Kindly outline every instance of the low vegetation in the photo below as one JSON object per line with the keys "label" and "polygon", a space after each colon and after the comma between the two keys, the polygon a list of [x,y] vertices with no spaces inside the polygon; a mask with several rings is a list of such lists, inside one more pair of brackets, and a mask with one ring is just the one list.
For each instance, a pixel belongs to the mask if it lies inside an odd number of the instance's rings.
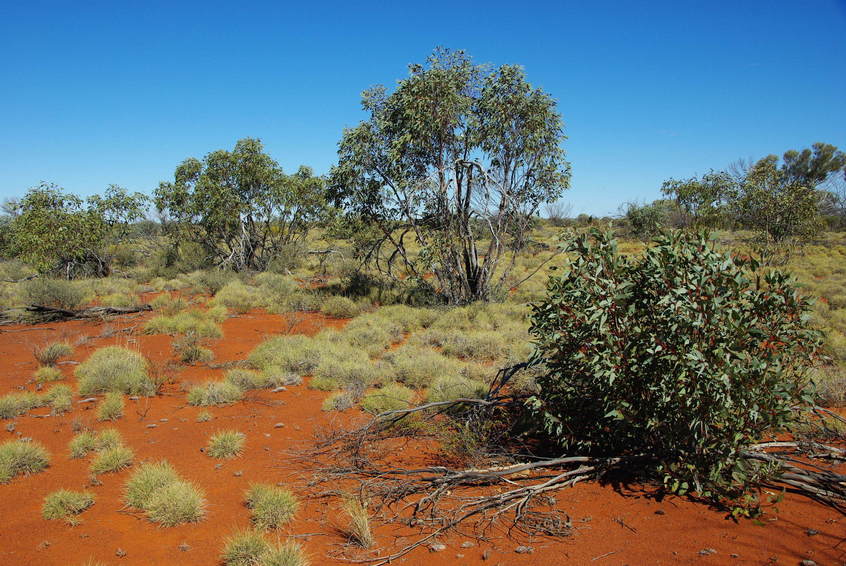
{"label": "low vegetation", "polygon": [[309,563],[300,545],[294,542],[289,542],[272,545],[266,541],[262,533],[254,531],[241,531],[231,536],[226,540],[224,550],[221,556],[221,560],[224,566],[308,566]]}
{"label": "low vegetation", "polygon": [[0,444],[0,484],[8,483],[17,476],[34,474],[42,471],[49,465],[50,457],[49,453],[41,443],[34,441],[14,440]]}
{"label": "low vegetation", "polygon": [[250,487],[245,496],[245,503],[250,510],[252,523],[257,529],[266,530],[277,529],[291,521],[299,506],[297,499],[291,491],[284,488],[262,484],[255,484]]}
{"label": "low vegetation", "polygon": [[228,405],[236,402],[242,399],[244,395],[244,391],[234,384],[227,381],[222,381],[216,382],[212,381],[204,384],[195,386],[190,389],[187,396],[188,404],[196,406],[215,406]]}
{"label": "low vegetation", "polygon": [[149,520],[167,527],[184,523],[199,522],[205,515],[206,502],[203,491],[192,483],[181,479],[176,470],[165,460],[155,463],[147,463],[140,465],[127,482],[125,490],[125,500],[128,506],[143,511]]}
{"label": "low vegetation", "polygon": [[244,445],[246,441],[246,434],[233,430],[223,430],[215,433],[210,437],[205,450],[207,455],[213,458],[224,459],[230,459],[240,456],[243,452]]}
{"label": "low vegetation", "polygon": [[114,421],[120,419],[124,414],[125,403],[123,394],[119,392],[111,391],[106,393],[99,405],[97,411],[97,421]]}
{"label": "low vegetation", "polygon": [[117,392],[132,395],[140,395],[151,396],[156,393],[156,385],[148,374],[148,362],[139,352],[117,346],[108,346],[97,350],[84,362],[78,366],[75,372],[79,382],[79,391],[81,395],[91,395],[109,392]]}
{"label": "low vegetation", "polygon": [[52,520],[62,519],[73,522],[73,517],[81,513],[90,507],[95,503],[95,497],[93,493],[89,492],[81,492],[63,489],[51,493],[46,496],[42,508],[42,515],[45,519]]}
{"label": "low vegetation", "polygon": [[54,366],[59,359],[73,354],[73,348],[65,342],[53,342],[33,349],[33,354],[36,360],[43,366]]}

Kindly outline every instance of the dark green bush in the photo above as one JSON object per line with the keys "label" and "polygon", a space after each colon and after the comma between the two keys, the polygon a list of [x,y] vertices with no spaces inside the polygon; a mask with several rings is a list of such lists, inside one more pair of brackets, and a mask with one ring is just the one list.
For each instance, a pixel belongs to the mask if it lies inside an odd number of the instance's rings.
{"label": "dark green bush", "polygon": [[820,335],[806,324],[809,303],[799,296],[789,276],[776,272],[761,274],[755,260],[728,256],[715,250],[705,234],[663,233],[641,258],[619,256],[613,237],[596,232],[576,239],[569,248],[577,255],[565,273],[549,278],[546,298],[533,307],[531,331],[537,340],[537,354],[549,369],[537,377],[540,392],[530,402],[546,431],[564,447],[600,454],[645,454],[670,490],[720,498],[739,496],[759,471],[738,457],[743,447],[795,422],[794,407],[809,402],[809,367],[820,345]]}

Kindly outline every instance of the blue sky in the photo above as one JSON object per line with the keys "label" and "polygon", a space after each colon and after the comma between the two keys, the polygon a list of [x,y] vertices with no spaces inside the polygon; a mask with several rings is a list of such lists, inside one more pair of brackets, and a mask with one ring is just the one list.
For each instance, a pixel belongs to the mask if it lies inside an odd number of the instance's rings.
{"label": "blue sky", "polygon": [[478,62],[523,64],[530,81],[555,96],[566,125],[568,156],[573,165],[572,188],[565,197],[576,213],[613,214],[623,201],[656,199],[663,179],[701,173],[743,157],[758,157],[823,141],[846,148],[846,1],[735,1],[669,2],[301,2],[234,3],[230,2],[3,2],[0,8],[0,198],[19,196],[43,179],[81,195],[100,191],[112,182],[145,193],[170,176],[181,159],[232,146],[238,138],[260,137],[271,155],[290,172],[303,162],[323,174],[332,165],[341,130],[360,121],[359,92],[376,83],[390,85],[406,75],[407,63],[423,61],[436,45],[467,50]]}

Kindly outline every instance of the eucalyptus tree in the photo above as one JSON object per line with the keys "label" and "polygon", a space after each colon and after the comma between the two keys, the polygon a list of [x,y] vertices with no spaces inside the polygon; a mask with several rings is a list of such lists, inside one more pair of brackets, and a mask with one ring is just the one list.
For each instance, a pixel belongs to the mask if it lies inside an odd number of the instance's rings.
{"label": "eucalyptus tree", "polygon": [[698,228],[717,225],[723,218],[726,205],[731,197],[735,188],[734,180],[730,174],[722,171],[712,171],[704,175],[681,180],[671,179],[664,182],[661,189],[663,194],[674,199],[684,214],[689,225]]}
{"label": "eucalyptus tree", "polygon": [[324,182],[307,167],[301,167],[294,175],[286,175],[278,163],[265,153],[261,140],[246,138],[238,141],[232,151],[220,150],[211,152],[202,159],[188,158],[176,168],[173,182],[161,182],[155,193],[155,201],[166,229],[176,242],[189,241],[200,245],[210,263],[235,270],[264,269],[272,259],[290,245],[304,240],[311,225],[324,208]]}
{"label": "eucalyptus tree", "polygon": [[[338,206],[344,206],[350,216],[377,225],[379,234],[364,255],[383,273],[397,278],[399,265],[414,278],[432,272],[449,302],[457,303],[488,299],[504,288],[517,254],[525,244],[533,215],[541,204],[555,201],[569,185],[570,167],[560,143],[565,139],[561,117],[551,96],[528,83],[521,67],[507,64],[496,68],[475,64],[464,52],[437,49],[424,64],[411,64],[410,73],[390,94],[382,85],[363,92],[362,105],[370,118],[343,133],[339,146],[339,161],[330,174],[330,193]],[[419,253],[412,253],[412,247],[420,247]]]}

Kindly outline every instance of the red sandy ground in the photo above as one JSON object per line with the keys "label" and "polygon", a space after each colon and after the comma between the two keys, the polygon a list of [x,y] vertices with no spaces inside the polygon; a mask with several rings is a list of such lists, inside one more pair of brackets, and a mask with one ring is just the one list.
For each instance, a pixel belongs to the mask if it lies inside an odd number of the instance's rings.
{"label": "red sandy ground", "polygon": [[[315,432],[339,417],[319,410],[326,393],[295,386],[281,393],[251,392],[247,400],[230,407],[209,409],[215,419],[201,424],[195,421],[199,408],[187,406],[184,393],[177,384],[155,398],[127,402],[125,417],[114,423],[95,423],[94,403],[76,404],[71,414],[40,419],[30,414],[16,419],[14,433],[0,427],[0,442],[23,436],[41,441],[53,455],[47,471],[0,485],[0,566],[81,565],[92,558],[111,565],[217,565],[225,537],[249,525],[249,513],[242,503],[243,491],[253,482],[303,485],[309,472],[291,458],[290,450],[309,445]],[[727,520],[725,514],[682,498],[669,497],[660,502],[636,488],[582,484],[557,494],[558,505],[571,516],[576,533],[565,540],[516,541],[501,537],[483,542],[454,535],[443,540],[447,550],[436,553],[423,547],[396,562],[404,564],[449,565],[581,564],[603,566],[678,564],[798,564],[810,558],[820,565],[846,565],[846,517],[806,499],[790,494],[760,522]],[[136,453],[136,461],[168,459],[182,475],[203,487],[209,503],[207,518],[199,523],[162,529],[122,506],[122,489],[131,470],[101,476],[102,486],[88,486],[88,459],[71,460],[67,448],[75,421],[98,429],[116,427]],[[0,380],[0,395],[27,386],[36,367],[31,347],[58,339],[85,340],[71,358],[82,362],[95,349],[113,343],[139,349],[156,364],[163,365],[173,357],[168,336],[147,336],[119,331],[139,326],[148,315],[105,323],[68,322],[28,327],[0,328],[0,356],[5,364]],[[298,535],[314,565],[345,563],[328,557],[343,552],[345,540],[334,527],[339,523],[336,503],[301,496],[302,506],[291,526],[279,536]],[[224,321],[224,339],[212,341],[217,363],[245,359],[254,346],[269,336],[290,330],[283,316],[251,313]],[[75,527],[41,518],[40,509],[44,496],[59,488],[93,490],[98,502],[80,516],[83,524]],[[225,427],[247,433],[246,453],[236,460],[213,460],[200,451],[210,434]],[[223,377],[223,370],[200,366],[181,369],[174,376],[182,385]],[[378,550],[386,554],[411,541],[391,526],[377,529]],[[292,331],[312,334],[325,325],[341,326],[343,322],[311,314],[300,318]],[[73,383],[73,364],[61,364],[67,383]],[[515,547],[527,544],[535,548],[532,554],[515,554]],[[102,336],[105,327],[118,331],[114,336]]]}

